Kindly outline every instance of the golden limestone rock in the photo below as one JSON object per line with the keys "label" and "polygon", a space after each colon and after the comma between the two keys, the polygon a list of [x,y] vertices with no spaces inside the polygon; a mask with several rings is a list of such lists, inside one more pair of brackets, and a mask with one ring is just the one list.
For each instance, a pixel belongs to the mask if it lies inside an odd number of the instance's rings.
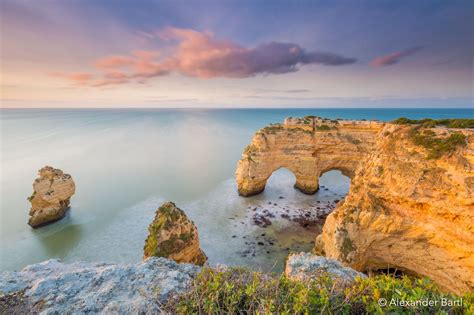
{"label": "golden limestone rock", "polygon": [[198,231],[193,222],[187,218],[186,214],[172,202],[166,202],[157,209],[153,222],[150,224],[148,229],[149,233],[144,245],[144,259],[153,256],[169,258],[179,263],[192,263],[198,265],[202,265],[207,261],[207,257],[201,249],[199,243]]}
{"label": "golden limestone rock", "polygon": [[[317,189],[318,177],[327,170],[338,169],[351,178],[351,187],[347,196],[327,218],[321,235],[316,238],[315,252],[340,261],[345,265],[364,272],[395,268],[409,274],[429,277],[442,287],[456,293],[473,292],[474,285],[474,128],[458,129],[438,126],[432,121],[428,124],[411,124],[403,125],[390,123],[337,121],[332,126],[326,121],[312,118],[286,120],[284,125],[274,125],[260,130],[244,153],[237,170],[237,183],[241,195],[251,195],[263,190],[267,179],[273,171],[281,167],[286,167],[296,175],[296,188],[309,187],[306,192],[313,192]],[[301,121],[309,126],[301,130]]]}
{"label": "golden limestone rock", "polygon": [[31,203],[30,216],[28,224],[35,228],[45,224],[59,220],[64,216],[68,208],[69,208],[70,198],[75,192],[75,184],[70,174],[64,174],[61,170],[53,168],[49,166],[46,166],[39,170],[39,177],[33,182],[33,193],[28,199]]}
{"label": "golden limestone rock", "polygon": [[[444,128],[415,128],[411,126],[387,125],[382,133],[383,136],[361,167],[352,181],[350,191],[342,204],[327,218],[322,235],[318,236],[316,242],[316,251],[329,257],[341,260],[344,264],[361,271],[381,269],[389,267],[422,276],[427,276],[446,289],[457,293],[474,292],[474,131],[463,129],[456,130]],[[449,142],[459,144],[450,147]]]}
{"label": "golden limestone rock", "polygon": [[315,117],[306,117],[304,118],[286,118],[284,124],[273,124],[258,131],[253,138],[251,144],[246,147],[237,167],[236,176],[239,194],[245,196],[249,196],[260,193],[264,190],[266,182],[273,172],[283,167],[293,172],[296,178],[295,187],[307,194],[315,193],[318,189],[318,179],[324,172],[334,169],[341,170],[343,174],[352,178],[357,168],[374,146],[378,134],[383,127],[383,123],[376,121],[360,121],[326,120]]}

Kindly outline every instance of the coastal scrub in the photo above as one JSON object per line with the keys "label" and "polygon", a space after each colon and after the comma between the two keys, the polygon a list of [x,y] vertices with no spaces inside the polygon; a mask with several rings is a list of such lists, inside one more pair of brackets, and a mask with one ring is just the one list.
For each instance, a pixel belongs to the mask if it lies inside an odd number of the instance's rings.
{"label": "coastal scrub", "polygon": [[[474,312],[473,296],[468,294],[462,297],[442,292],[433,282],[426,278],[419,279],[407,276],[395,277],[388,275],[380,275],[369,278],[356,278],[355,283],[344,288],[336,284],[329,275],[323,275],[309,281],[302,281],[292,280],[283,275],[268,274],[257,272],[244,268],[230,268],[223,270],[214,270],[205,266],[198,274],[193,281],[188,291],[171,299],[166,306],[168,312],[180,314],[322,314],[361,314],[365,313],[376,314],[466,314]],[[432,306],[426,305],[430,301],[434,301]],[[444,305],[450,301],[451,305]]]}
{"label": "coastal scrub", "polygon": [[435,159],[439,158],[444,155],[449,155],[453,153],[458,146],[466,146],[466,136],[459,132],[455,132],[446,137],[442,137],[438,136],[435,132],[429,129],[423,129],[414,127],[409,133],[409,136],[414,144],[421,146],[427,150],[428,154],[427,159]]}
{"label": "coastal scrub", "polygon": [[429,127],[444,126],[450,128],[474,128],[474,119],[427,119],[429,118],[418,120],[414,120],[403,117],[397,119],[392,121],[392,123],[402,125],[420,125],[424,127]]}

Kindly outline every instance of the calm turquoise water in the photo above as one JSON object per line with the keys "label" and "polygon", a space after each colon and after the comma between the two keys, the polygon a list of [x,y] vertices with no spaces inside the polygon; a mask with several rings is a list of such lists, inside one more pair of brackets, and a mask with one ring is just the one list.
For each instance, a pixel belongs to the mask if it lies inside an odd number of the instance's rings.
{"label": "calm turquoise water", "polygon": [[[330,190],[318,192],[315,196],[306,196],[293,189],[293,175],[285,170],[278,171],[271,177],[265,193],[251,198],[242,198],[237,195],[233,176],[238,159],[255,131],[271,122],[280,122],[287,116],[317,115],[332,118],[344,118],[389,120],[402,116],[413,118],[474,118],[472,109],[295,109],[169,110],[165,109],[101,110],[31,110],[2,109],[0,113],[1,143],[0,269],[19,269],[28,264],[55,257],[69,261],[78,260],[120,262],[140,261],[147,227],[157,207],[165,200],[172,200],[192,218],[198,227],[203,248],[212,263],[243,264],[258,268],[279,270],[288,247],[294,250],[309,250],[316,233],[284,220],[275,220],[273,225],[263,230],[250,224],[248,207],[265,206],[270,202],[293,209],[309,207],[317,200],[326,201],[338,199],[348,191],[349,181],[338,172],[327,172],[320,182]],[[65,219],[43,228],[32,231],[27,224],[29,204],[26,198],[31,194],[33,181],[39,168],[45,165],[51,165],[73,175],[78,190],[72,199],[72,207]],[[274,240],[276,246],[257,248],[254,255],[241,255],[262,232]]]}

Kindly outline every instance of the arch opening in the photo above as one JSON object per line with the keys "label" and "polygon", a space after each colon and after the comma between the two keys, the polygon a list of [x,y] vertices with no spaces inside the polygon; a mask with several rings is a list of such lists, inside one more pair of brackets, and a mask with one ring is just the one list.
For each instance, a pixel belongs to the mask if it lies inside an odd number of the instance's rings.
{"label": "arch opening", "polygon": [[291,192],[289,188],[292,188],[295,184],[297,180],[295,173],[291,170],[285,167],[280,167],[271,173],[270,176],[266,180],[264,192],[267,195],[277,195],[288,194]]}
{"label": "arch opening", "polygon": [[346,176],[347,172],[335,168],[326,171],[322,173],[319,177],[319,192],[330,192],[342,198],[346,198],[345,197],[349,191],[351,181],[351,177],[347,175]]}

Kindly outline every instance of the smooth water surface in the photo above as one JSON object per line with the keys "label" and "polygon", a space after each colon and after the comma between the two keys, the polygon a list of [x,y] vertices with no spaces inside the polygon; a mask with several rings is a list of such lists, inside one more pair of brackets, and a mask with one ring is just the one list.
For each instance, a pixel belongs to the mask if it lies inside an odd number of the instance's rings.
{"label": "smooth water surface", "polygon": [[[349,180],[336,171],[326,173],[320,180],[328,189],[308,197],[292,188],[294,177],[289,171],[281,170],[271,176],[265,193],[249,198],[238,197],[233,173],[243,149],[250,141],[255,131],[271,122],[280,122],[286,117],[312,115],[334,118],[372,119],[389,120],[403,116],[411,118],[425,118],[474,117],[471,109],[231,109],[227,110],[155,109],[65,109],[59,110],[1,109],[1,144],[0,270],[20,269],[26,265],[57,257],[69,261],[79,260],[115,262],[135,262],[141,259],[144,240],[155,210],[163,201],[172,200],[197,224],[202,245],[212,264],[221,263],[232,265],[242,264],[266,270],[280,270],[285,256],[289,250],[310,250],[316,234],[292,222],[277,219],[267,229],[251,225],[250,208],[257,206],[285,207],[296,209],[311,207],[317,200],[331,202],[342,197],[349,189]],[[34,230],[27,225],[29,206],[27,198],[32,193],[32,184],[39,168],[46,165],[59,168],[72,175],[76,184],[76,193],[71,200],[72,207],[65,218],[54,224]],[[275,245],[253,246],[261,234],[272,241]]]}

